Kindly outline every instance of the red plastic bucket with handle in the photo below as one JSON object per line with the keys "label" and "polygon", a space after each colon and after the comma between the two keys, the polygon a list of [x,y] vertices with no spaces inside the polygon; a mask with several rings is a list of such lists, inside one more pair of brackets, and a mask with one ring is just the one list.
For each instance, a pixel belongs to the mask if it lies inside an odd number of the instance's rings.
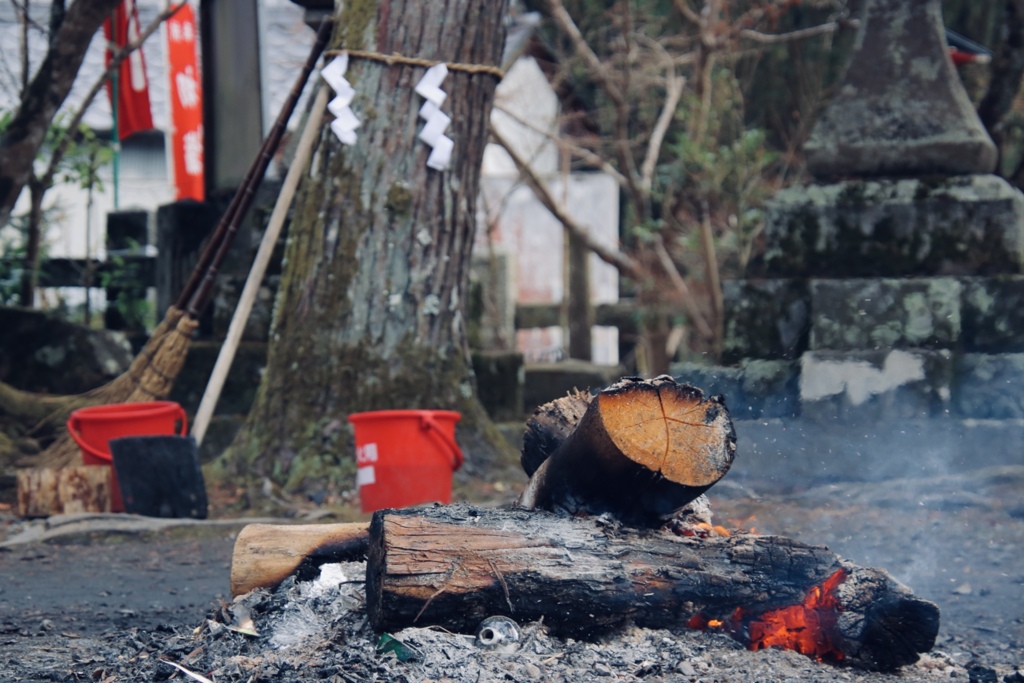
{"label": "red plastic bucket with handle", "polygon": [[167,401],[156,401],[105,405],[79,409],[72,412],[67,422],[67,427],[72,437],[81,449],[83,465],[103,465],[111,468],[111,510],[120,513],[125,509],[112,465],[113,459],[109,446],[109,440],[123,437],[161,435],[185,435],[187,428],[187,419],[185,411],[178,403]]}
{"label": "red plastic bucket with handle", "polygon": [[451,499],[452,473],[462,465],[463,455],[455,440],[455,426],[462,416],[458,412],[433,410],[387,410],[352,414],[348,418],[355,430],[357,477],[362,512],[367,513],[386,508],[397,508],[431,502],[449,503]]}

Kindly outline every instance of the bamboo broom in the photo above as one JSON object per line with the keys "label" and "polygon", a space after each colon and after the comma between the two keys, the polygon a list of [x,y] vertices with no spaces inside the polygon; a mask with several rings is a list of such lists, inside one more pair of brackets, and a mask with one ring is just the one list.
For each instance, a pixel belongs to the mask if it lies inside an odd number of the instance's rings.
{"label": "bamboo broom", "polygon": [[[321,24],[315,43],[273,126],[225,213],[203,251],[185,287],[127,370],[109,383],[71,399],[37,426],[63,424],[72,410],[93,405],[159,400],[168,395],[184,363],[199,318],[210,301],[217,274],[238,231],[239,224],[251,205],[258,187],[281,140],[306,83],[329,39],[333,28],[333,19],[325,19]],[[66,430],[61,430],[57,439],[38,457],[38,467],[62,467],[80,462],[80,450]]]}

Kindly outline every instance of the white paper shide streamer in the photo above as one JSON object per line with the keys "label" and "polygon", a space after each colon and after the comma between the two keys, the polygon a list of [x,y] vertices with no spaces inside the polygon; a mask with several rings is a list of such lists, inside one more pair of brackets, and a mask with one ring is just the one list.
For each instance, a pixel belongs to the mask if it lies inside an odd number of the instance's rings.
{"label": "white paper shide streamer", "polygon": [[447,95],[439,87],[448,74],[448,70],[445,64],[441,63],[430,67],[415,88],[415,92],[426,99],[419,111],[419,116],[425,120],[425,124],[418,137],[433,149],[427,160],[427,167],[444,172],[449,167],[453,148],[453,141],[444,134],[451,122],[451,118],[439,110]]}
{"label": "white paper shide streamer", "polygon": [[355,92],[351,84],[344,78],[348,64],[348,54],[343,54],[337,57],[321,70],[320,75],[334,91],[336,96],[328,103],[327,108],[335,118],[330,125],[331,129],[342,143],[349,145],[354,145],[356,141],[355,131],[361,123],[350,108]]}

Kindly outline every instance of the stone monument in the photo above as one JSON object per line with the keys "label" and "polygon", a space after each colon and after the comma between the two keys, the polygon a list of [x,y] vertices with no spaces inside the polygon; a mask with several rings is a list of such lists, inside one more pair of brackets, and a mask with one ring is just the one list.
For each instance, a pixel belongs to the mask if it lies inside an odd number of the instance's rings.
{"label": "stone monument", "polygon": [[751,468],[776,458],[804,457],[827,476],[901,476],[986,464],[985,458],[1016,451],[1024,430],[1024,195],[994,174],[997,150],[979,121],[948,56],[938,0],[867,0],[850,64],[834,99],[825,108],[805,147],[808,168],[817,182],[780,191],[767,206],[764,255],[749,267],[746,279],[725,283],[726,315],[723,367],[679,366],[672,374],[726,396],[737,425],[741,441],[746,430]]}

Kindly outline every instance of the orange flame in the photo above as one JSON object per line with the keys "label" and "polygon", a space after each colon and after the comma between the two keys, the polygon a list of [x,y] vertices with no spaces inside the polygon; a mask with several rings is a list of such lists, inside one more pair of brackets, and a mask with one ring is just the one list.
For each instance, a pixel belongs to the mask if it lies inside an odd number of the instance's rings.
{"label": "orange flame", "polygon": [[738,639],[747,641],[747,648],[755,651],[770,647],[794,650],[817,660],[830,659],[834,661],[842,660],[844,656],[836,641],[836,623],[841,607],[835,591],[846,578],[845,570],[839,569],[821,584],[811,588],[801,603],[767,612],[750,619],[742,608],[737,608],[727,622],[707,618],[701,614],[694,615],[687,623],[687,627],[702,630],[721,627],[723,631]]}

